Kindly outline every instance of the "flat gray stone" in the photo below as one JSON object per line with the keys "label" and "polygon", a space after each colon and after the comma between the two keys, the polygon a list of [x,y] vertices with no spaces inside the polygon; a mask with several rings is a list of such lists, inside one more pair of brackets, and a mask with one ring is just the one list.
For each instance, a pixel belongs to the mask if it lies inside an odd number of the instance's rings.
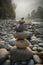
{"label": "flat gray stone", "polygon": [[43,47],[43,43],[39,43],[39,46],[42,47]]}
{"label": "flat gray stone", "polygon": [[34,65],[34,61],[35,60],[31,59],[28,64],[29,65]]}

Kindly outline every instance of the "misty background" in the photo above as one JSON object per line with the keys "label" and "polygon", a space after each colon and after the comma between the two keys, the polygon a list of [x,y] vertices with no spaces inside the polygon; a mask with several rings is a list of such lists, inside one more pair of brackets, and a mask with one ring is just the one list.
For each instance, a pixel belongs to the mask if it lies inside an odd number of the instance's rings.
{"label": "misty background", "polygon": [[12,0],[13,7],[15,3],[16,7],[16,11],[15,9],[16,15],[16,19],[18,20],[23,17],[26,18],[27,18],[28,15],[32,13],[33,10],[37,10],[38,7],[42,7],[43,9],[43,0]]}

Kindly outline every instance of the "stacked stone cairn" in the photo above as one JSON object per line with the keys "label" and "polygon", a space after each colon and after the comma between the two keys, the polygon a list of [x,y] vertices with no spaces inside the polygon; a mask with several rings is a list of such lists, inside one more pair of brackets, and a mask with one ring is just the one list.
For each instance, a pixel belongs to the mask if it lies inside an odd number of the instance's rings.
{"label": "stacked stone cairn", "polygon": [[32,59],[33,55],[33,54],[30,48],[29,47],[30,42],[26,39],[28,35],[26,31],[25,30],[24,21],[20,21],[18,25],[16,25],[15,30],[14,37],[16,38],[15,43],[15,45],[12,51],[11,52],[11,60],[14,61],[24,61]]}

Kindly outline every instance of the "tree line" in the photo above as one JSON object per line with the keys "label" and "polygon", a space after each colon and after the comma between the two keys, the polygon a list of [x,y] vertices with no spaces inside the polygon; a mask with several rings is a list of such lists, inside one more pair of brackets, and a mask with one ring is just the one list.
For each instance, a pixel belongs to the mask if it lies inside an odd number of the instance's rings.
{"label": "tree line", "polygon": [[29,19],[33,19],[38,18],[39,19],[43,19],[43,7],[40,7],[40,6],[36,9],[38,10],[33,10],[30,15],[29,13],[27,17]]}

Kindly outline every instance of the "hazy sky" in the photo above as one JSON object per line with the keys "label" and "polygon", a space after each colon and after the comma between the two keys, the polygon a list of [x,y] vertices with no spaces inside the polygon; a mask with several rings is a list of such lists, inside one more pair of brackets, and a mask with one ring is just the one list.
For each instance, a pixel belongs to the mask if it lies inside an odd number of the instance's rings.
{"label": "hazy sky", "polygon": [[26,17],[28,14],[29,12],[30,14],[32,10],[37,8],[39,6],[43,6],[43,0],[11,0],[13,1],[11,2],[16,4],[16,18],[19,19],[22,17]]}

